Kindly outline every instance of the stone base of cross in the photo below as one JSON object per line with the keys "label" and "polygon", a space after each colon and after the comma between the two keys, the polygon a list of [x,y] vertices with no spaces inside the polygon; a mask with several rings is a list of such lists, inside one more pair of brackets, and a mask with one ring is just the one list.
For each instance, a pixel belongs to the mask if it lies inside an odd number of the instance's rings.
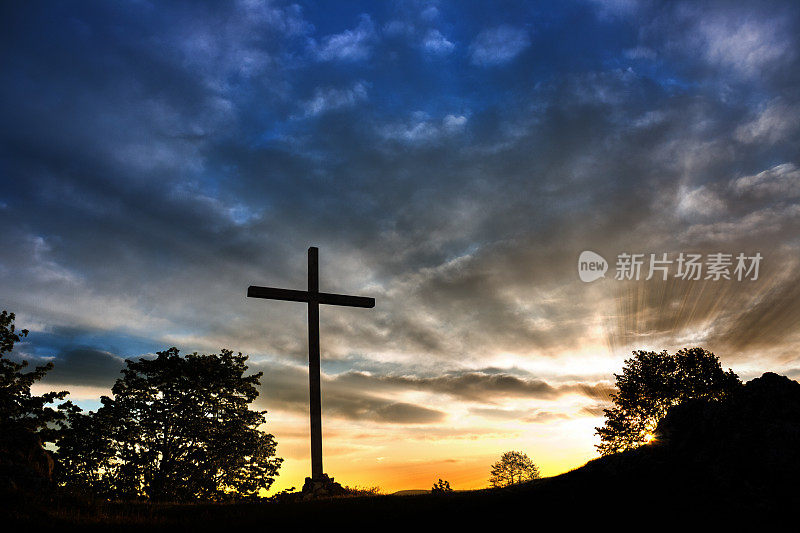
{"label": "stone base of cross", "polygon": [[325,497],[346,495],[347,491],[339,483],[335,482],[333,478],[323,473],[319,479],[314,479],[306,476],[305,482],[301,491],[301,499],[307,500]]}

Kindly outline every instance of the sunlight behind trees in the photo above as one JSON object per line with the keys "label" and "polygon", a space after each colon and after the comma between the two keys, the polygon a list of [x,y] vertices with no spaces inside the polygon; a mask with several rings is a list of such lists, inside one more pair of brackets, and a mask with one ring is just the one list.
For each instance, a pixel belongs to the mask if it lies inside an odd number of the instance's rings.
{"label": "sunlight behind trees", "polygon": [[671,355],[665,350],[661,352],[633,351],[633,357],[625,361],[622,374],[615,374],[617,392],[611,395],[614,407],[604,410],[606,418],[605,425],[595,429],[602,442],[596,447],[603,456],[631,449],[652,441],[658,424],[672,406],[689,399],[721,399],[740,387],[742,382],[732,370],[724,371],[717,356],[702,348],[696,347],[680,350]]}

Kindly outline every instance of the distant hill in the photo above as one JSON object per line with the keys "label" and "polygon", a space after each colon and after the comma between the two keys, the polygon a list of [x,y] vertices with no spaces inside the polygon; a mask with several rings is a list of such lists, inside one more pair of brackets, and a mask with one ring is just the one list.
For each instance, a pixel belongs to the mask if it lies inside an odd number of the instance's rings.
{"label": "distant hill", "polygon": [[800,506],[800,460],[800,384],[783,376],[769,373],[751,381],[725,401],[694,400],[673,408],[658,427],[656,441],[635,450],[599,458],[572,472],[506,488],[434,494],[425,491],[401,491],[394,495],[282,503],[162,505],[144,504],[108,504],[78,511],[57,506],[27,512],[15,509],[18,521],[71,525],[135,524],[149,528],[263,526],[279,522],[296,525],[329,524],[383,526],[387,524],[413,526],[432,523],[471,525],[489,520],[507,521],[515,518],[535,522],[545,517],[573,524],[577,520],[619,528],[649,529],[649,525],[688,520],[723,521],[741,520],[747,514],[758,516],[761,522]]}
{"label": "distant hill", "polygon": [[403,490],[395,492],[390,495],[395,496],[414,496],[419,495],[430,494],[431,492],[430,490],[418,489],[410,489],[408,490]]}

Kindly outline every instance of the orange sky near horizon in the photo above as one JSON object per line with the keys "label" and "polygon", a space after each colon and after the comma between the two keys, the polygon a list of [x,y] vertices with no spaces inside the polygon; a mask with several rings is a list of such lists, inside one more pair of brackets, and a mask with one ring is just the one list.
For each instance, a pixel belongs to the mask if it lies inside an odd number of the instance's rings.
{"label": "orange sky near horizon", "polygon": [[[588,417],[563,423],[534,425],[530,428],[507,428],[508,433],[474,434],[465,433],[463,437],[437,439],[421,435],[403,438],[400,430],[389,428],[374,428],[371,432],[353,436],[336,429],[326,430],[323,419],[323,452],[325,471],[339,483],[352,487],[379,487],[384,494],[402,490],[427,489],[440,478],[448,481],[454,490],[479,489],[489,487],[489,469],[504,451],[518,450],[528,454],[539,468],[542,476],[554,476],[581,466],[598,455],[594,449],[593,427],[602,424],[602,417]],[[303,435],[281,424],[273,424],[268,428],[278,439],[278,456],[285,458],[279,475],[270,491],[270,495],[292,487],[299,489],[310,470],[308,435]]]}

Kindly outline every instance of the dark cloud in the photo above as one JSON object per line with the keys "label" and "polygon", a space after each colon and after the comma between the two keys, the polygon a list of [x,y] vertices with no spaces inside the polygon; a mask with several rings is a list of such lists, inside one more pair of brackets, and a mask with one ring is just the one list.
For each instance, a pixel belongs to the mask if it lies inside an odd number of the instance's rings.
{"label": "dark cloud", "polygon": [[402,402],[390,403],[374,400],[360,399],[359,401],[346,405],[340,405],[336,408],[331,409],[332,414],[358,420],[373,420],[379,422],[401,424],[427,424],[441,422],[446,418],[446,414],[440,411]]}
{"label": "dark cloud", "polygon": [[490,375],[478,373],[465,373],[457,375],[427,378],[391,377],[381,378],[381,381],[414,389],[422,389],[475,401],[490,401],[494,398],[509,397],[522,397],[548,399],[555,398],[568,392],[574,392],[576,388],[569,386],[563,386],[555,387],[541,380],[532,379],[528,380],[505,374],[495,375]]}
{"label": "dark cloud", "polygon": [[[69,385],[92,386],[109,389],[120,375],[120,371],[125,367],[124,360],[117,355],[104,351],[88,347],[77,347],[60,352],[56,356],[42,360],[42,362],[52,362],[54,367],[45,377],[44,382],[64,387]],[[39,363],[38,359],[32,359],[31,362]]]}
{"label": "dark cloud", "polygon": [[433,377],[416,376],[372,375],[360,372],[349,372],[338,375],[331,379],[331,383],[353,390],[373,390],[380,391],[415,390],[440,395],[446,395],[463,400],[492,404],[503,398],[524,398],[548,400],[555,399],[568,394],[579,394],[594,398],[607,398],[610,388],[608,382],[552,384],[529,375],[519,376],[488,368],[486,372],[450,372],[440,371],[440,375]]}
{"label": "dark cloud", "polygon": [[[352,384],[338,379],[325,379],[323,383],[322,408],[326,416],[339,417],[352,420],[399,424],[427,424],[444,421],[446,413],[420,405],[397,401],[376,395],[382,392],[379,387],[364,386],[353,389]],[[264,371],[260,396],[258,403],[268,409],[285,409],[298,412],[306,413],[308,408],[308,375],[306,369],[273,364],[260,364],[253,367]]]}

